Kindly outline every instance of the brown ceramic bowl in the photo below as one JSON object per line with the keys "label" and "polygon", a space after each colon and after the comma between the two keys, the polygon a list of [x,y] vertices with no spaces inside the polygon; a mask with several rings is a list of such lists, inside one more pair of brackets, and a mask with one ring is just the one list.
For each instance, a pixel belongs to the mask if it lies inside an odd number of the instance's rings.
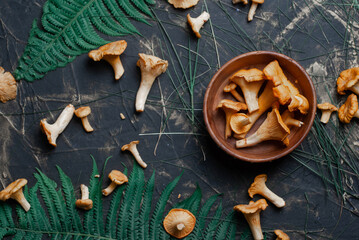
{"label": "brown ceramic bowl", "polygon": [[[314,120],[316,108],[316,96],[314,87],[311,79],[304,69],[294,60],[282,54],[266,51],[256,51],[243,54],[232,59],[219,69],[210,82],[207,89],[204,100],[204,119],[209,133],[218,146],[230,155],[236,158],[250,162],[268,162],[283,157],[291,152],[305,139],[311,128]],[[295,117],[305,123],[301,128],[291,127],[289,138],[290,144],[286,147],[281,142],[275,141],[268,141],[260,143],[255,146],[246,148],[236,149],[235,146],[236,139],[231,137],[226,140],[224,137],[225,121],[225,116],[223,110],[217,108],[218,103],[223,99],[233,99],[231,95],[223,92],[224,87],[229,83],[230,76],[240,69],[247,69],[255,67],[262,70],[265,66],[273,60],[277,60],[287,77],[299,90],[308,100],[310,107],[307,115],[303,115],[296,113]],[[249,133],[249,135],[257,129],[266,117],[266,112],[256,122]]]}

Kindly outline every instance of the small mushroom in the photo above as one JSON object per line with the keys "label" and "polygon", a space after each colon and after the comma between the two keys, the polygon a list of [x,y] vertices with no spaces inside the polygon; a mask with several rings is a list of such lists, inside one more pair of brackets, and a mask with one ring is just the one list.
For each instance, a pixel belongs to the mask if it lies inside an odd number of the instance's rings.
{"label": "small mushroom", "polygon": [[196,220],[195,216],[189,211],[185,209],[172,209],[167,215],[163,221],[163,225],[167,233],[176,238],[181,239],[189,235],[193,230],[195,226]]}
{"label": "small mushroom", "polygon": [[289,129],[283,121],[279,112],[277,109],[273,109],[267,116],[266,120],[262,124],[253,135],[241,140],[236,141],[236,148],[241,148],[253,146],[261,142],[271,140],[282,141],[286,145],[289,143],[287,137],[291,131]]}
{"label": "small mushroom", "polygon": [[137,60],[137,65],[141,70],[141,81],[140,86],[137,92],[136,98],[136,102],[135,104],[137,112],[143,112],[144,110],[146,100],[153,83],[157,77],[161,74],[165,72],[168,66],[168,61],[163,60],[155,56],[140,53],[138,62]]}
{"label": "small mushroom", "polygon": [[25,179],[17,179],[17,180],[13,182],[0,192],[0,199],[1,201],[5,201],[9,199],[10,198],[16,200],[23,208],[26,212],[30,209],[31,206],[26,199],[23,193],[23,192],[22,188],[26,185],[28,181]]}
{"label": "small mushroom", "polygon": [[226,139],[231,136],[232,133],[230,123],[232,115],[242,110],[247,110],[247,108],[246,104],[238,102],[235,102],[231,100],[225,99],[223,99],[219,104],[217,107],[218,108],[222,108],[222,109],[225,113],[226,118],[225,135],[225,139]]}
{"label": "small mushroom", "polygon": [[232,0],[232,2],[233,4],[242,3],[245,5],[249,4],[248,3],[248,0]]}
{"label": "small mushroom", "polygon": [[112,170],[108,176],[111,181],[112,181],[110,185],[105,189],[102,190],[102,194],[105,196],[107,196],[113,192],[117,186],[117,185],[121,185],[129,181],[128,180],[128,179],[126,175],[125,175],[121,172],[117,170]]}
{"label": "small mushroom", "polygon": [[256,202],[250,201],[248,205],[236,205],[234,208],[235,211],[242,212],[248,223],[250,227],[254,240],[264,240],[260,222],[260,213],[263,209],[264,211],[268,205],[265,199],[261,199],[257,201]]}
{"label": "small mushroom", "polygon": [[350,94],[352,95],[349,95],[345,103],[339,108],[338,112],[339,120],[344,123],[350,123],[351,119],[354,117],[359,118],[358,104],[358,100],[356,95],[354,94]]}
{"label": "small mushroom", "polygon": [[333,111],[338,111],[338,108],[331,104],[327,102],[321,104],[317,104],[317,108],[321,110],[322,110],[321,122],[326,124],[327,122],[328,124],[331,115]]}
{"label": "small mushroom", "polygon": [[198,0],[168,0],[168,3],[172,4],[175,8],[180,8],[185,9],[195,6],[200,1]]}
{"label": "small mushroom", "polygon": [[248,21],[252,21],[256,11],[258,4],[263,4],[264,2],[264,0],[252,0],[252,2],[248,15]]}
{"label": "small mushroom", "polygon": [[121,150],[124,151],[126,151],[127,150],[131,152],[135,159],[142,168],[146,168],[147,166],[147,165],[142,159],[137,149],[137,144],[139,144],[139,143],[138,139],[137,141],[133,141],[128,144],[122,146]]}
{"label": "small mushroom", "polygon": [[250,125],[250,119],[246,114],[242,113],[234,113],[231,117],[230,122],[230,126],[232,130],[235,134],[241,134],[245,132],[246,130],[245,125],[246,127],[249,123]]}
{"label": "small mushroom", "polygon": [[77,117],[81,119],[83,126],[86,132],[92,132],[93,130],[93,129],[90,124],[88,120],[87,116],[91,114],[91,108],[87,106],[83,107],[81,107],[75,110],[75,112],[74,112]]}
{"label": "small mushroom", "polygon": [[115,75],[115,79],[118,80],[120,79],[124,72],[124,68],[120,59],[120,55],[124,52],[127,47],[127,43],[125,40],[122,40],[118,41],[112,42],[102,46],[96,50],[93,50],[89,52],[88,56],[94,60],[95,61],[99,61],[102,59],[108,62],[113,68]]}
{"label": "small mushroom", "polygon": [[283,120],[283,121],[288,127],[291,126],[300,127],[305,124],[303,122],[298,120],[294,118],[294,113],[289,111],[290,110],[285,110],[282,114],[281,116]]}
{"label": "small mushroom", "polygon": [[188,15],[187,13],[187,20],[193,31],[197,37],[197,38],[201,38],[201,34],[199,32],[202,27],[204,24],[204,23],[208,21],[210,17],[210,14],[205,11],[201,13],[201,15],[196,18],[192,18],[189,13]]}
{"label": "small mushroom", "polygon": [[10,72],[5,72],[4,68],[0,67],[0,101],[4,103],[8,101],[16,98],[17,92],[17,83],[15,79]]}
{"label": "small mushroom", "polygon": [[273,232],[277,235],[277,236],[276,240],[290,240],[289,236],[281,230],[278,229]]}
{"label": "small mushroom", "polygon": [[230,81],[231,81],[238,85],[241,89],[243,93],[245,101],[247,105],[249,113],[251,113],[259,109],[258,100],[258,94],[261,87],[264,81],[265,77],[262,71],[258,69],[254,68],[253,69],[245,70],[240,70],[234,74],[230,77]]}
{"label": "small mushroom", "polygon": [[78,199],[75,204],[76,204],[77,207],[85,210],[89,210],[92,209],[93,205],[93,201],[90,199],[89,198],[89,191],[87,186],[83,184],[80,185],[81,189],[81,195],[82,195],[81,199]]}
{"label": "small mushroom", "polygon": [[55,147],[57,146],[56,142],[57,138],[65,129],[71,120],[73,116],[75,109],[73,105],[69,103],[61,113],[58,118],[54,124],[50,124],[48,123],[46,118],[42,119],[40,122],[40,126],[43,131],[46,135],[49,142],[49,143]]}
{"label": "small mushroom", "polygon": [[345,90],[349,90],[353,92],[358,95],[359,95],[359,82],[358,84],[359,78],[359,67],[355,67],[355,68],[348,69],[341,72],[339,77],[337,80],[337,92],[342,95],[345,95]]}
{"label": "small mushroom", "polygon": [[225,86],[224,91],[228,93],[228,92],[232,94],[234,98],[240,102],[245,102],[244,98],[239,94],[236,90],[237,85],[236,84],[232,82]]}
{"label": "small mushroom", "polygon": [[285,206],[285,201],[280,197],[274,193],[267,187],[265,183],[267,180],[267,176],[266,174],[263,174],[256,176],[248,191],[250,197],[253,198],[254,195],[258,194],[264,197],[274,204],[276,207],[281,208]]}

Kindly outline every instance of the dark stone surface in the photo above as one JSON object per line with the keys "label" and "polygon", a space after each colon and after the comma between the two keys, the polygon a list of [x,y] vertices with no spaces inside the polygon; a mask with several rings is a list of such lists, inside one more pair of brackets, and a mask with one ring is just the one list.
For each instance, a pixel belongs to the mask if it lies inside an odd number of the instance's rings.
{"label": "dark stone surface", "polygon": [[[17,100],[0,105],[0,182],[4,186],[16,178],[26,177],[33,186],[35,168],[39,168],[59,183],[56,165],[60,166],[71,178],[78,192],[80,183],[87,184],[92,166],[91,153],[101,168],[107,156],[113,156],[107,166],[106,173],[113,169],[123,169],[122,163],[131,169],[134,161],[129,154],[120,152],[121,146],[133,140],[140,140],[139,150],[143,158],[149,165],[145,172],[147,178],[156,170],[156,194],[183,171],[183,175],[171,198],[171,203],[176,203],[178,193],[187,198],[199,183],[206,201],[212,194],[221,193],[225,211],[229,213],[234,205],[250,201],[247,191],[256,174],[268,173],[268,187],[286,199],[286,207],[278,210],[271,203],[261,218],[263,229],[268,232],[268,239],[274,239],[272,231],[278,228],[287,232],[294,239],[359,239],[357,201],[354,197],[338,198],[332,185],[326,187],[322,179],[290,155],[273,163],[259,164],[243,163],[228,156],[216,146],[205,130],[202,114],[202,102],[206,87],[217,68],[233,57],[246,52],[256,50],[269,50],[281,52],[297,60],[310,73],[317,88],[318,102],[329,101],[331,97],[338,106],[346,97],[339,97],[335,90],[336,79],[341,71],[357,65],[358,17],[358,7],[350,1],[308,1],[272,0],[259,7],[254,22],[248,23],[245,19],[250,6],[234,5],[229,1],[200,1],[196,7],[188,10],[176,10],[164,0],[158,0],[154,10],[166,30],[175,50],[179,54],[177,58],[158,21],[151,21],[152,26],[134,23],[144,36],[105,37],[112,40],[125,39],[129,45],[121,58],[125,68],[125,74],[119,81],[115,81],[111,67],[105,62],[94,62],[85,54],[78,57],[70,64],[47,74],[43,79],[30,83],[23,80],[19,82]],[[44,0],[2,0],[0,6],[0,65],[8,71],[14,71],[25,46],[33,19],[40,18]],[[40,120],[45,117],[51,122],[55,120],[63,108],[69,103],[89,106],[93,109],[89,120],[95,130],[91,135],[84,132],[79,119],[74,118],[59,139],[56,149],[49,145],[39,126]],[[167,73],[160,76],[153,86],[144,113],[136,114],[134,108],[134,100],[140,79],[140,72],[136,64],[140,52],[156,55],[170,61]],[[199,55],[194,90],[193,114],[188,108],[191,104],[189,92],[179,63],[181,62],[188,77],[188,46]],[[185,23],[187,13],[197,17],[207,3],[212,22],[205,25],[201,38],[198,42]],[[343,172],[343,188],[358,195],[358,177],[343,163],[348,172]],[[355,121],[348,127],[339,126],[349,136],[348,141],[355,153],[359,148],[353,144],[358,136],[357,125]],[[298,149],[320,153],[312,135]],[[247,227],[244,218],[238,214],[238,234]],[[307,164],[316,170],[327,163],[316,164],[309,158],[302,158]],[[151,133],[158,133],[162,130],[166,133],[185,133],[179,134],[147,135]],[[179,95],[183,98],[187,106],[182,105]],[[121,120],[120,113],[126,115],[126,120]],[[191,54],[192,61],[197,55]]]}

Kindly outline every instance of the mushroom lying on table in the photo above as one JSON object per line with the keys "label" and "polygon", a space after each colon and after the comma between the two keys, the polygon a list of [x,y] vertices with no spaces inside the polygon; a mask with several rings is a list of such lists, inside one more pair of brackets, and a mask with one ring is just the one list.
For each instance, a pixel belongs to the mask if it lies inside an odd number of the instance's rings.
{"label": "mushroom lying on table", "polygon": [[28,181],[25,179],[17,179],[17,180],[13,182],[0,192],[0,199],[1,201],[5,201],[9,199],[10,198],[16,200],[23,208],[26,212],[30,209],[31,206],[24,196],[22,188],[26,185]]}
{"label": "mushroom lying on table", "polygon": [[139,144],[139,143],[138,139],[137,141],[132,141],[128,144],[123,145],[121,149],[122,151],[126,151],[127,150],[131,152],[137,162],[142,168],[146,168],[147,166],[147,165],[142,159],[137,149],[137,144]]}
{"label": "mushroom lying on table", "polygon": [[261,199],[255,202],[251,201],[250,201],[248,205],[237,205],[233,208],[235,211],[242,212],[250,227],[254,240],[264,240],[260,222],[260,213],[263,209],[264,211],[268,205],[265,199]]}
{"label": "mushroom lying on table", "polygon": [[54,124],[50,124],[48,123],[46,118],[42,119],[40,122],[40,126],[43,131],[46,135],[49,142],[49,143],[55,147],[57,146],[56,142],[57,138],[65,129],[71,120],[73,116],[75,109],[73,105],[69,103],[61,113],[58,118]]}
{"label": "mushroom lying on table", "polygon": [[249,4],[248,3],[248,0],[232,0],[232,2],[233,4],[242,3],[245,5]]}
{"label": "mushroom lying on table", "polygon": [[255,14],[256,10],[258,6],[258,4],[263,4],[264,2],[264,0],[252,0],[252,2],[248,15],[248,21],[252,21]]}
{"label": "mushroom lying on table", "polygon": [[123,174],[123,173],[117,170],[112,170],[108,176],[111,181],[112,181],[110,185],[105,189],[102,190],[102,194],[105,196],[107,196],[113,192],[118,185],[121,185],[127,182],[128,182],[128,180],[127,176]]}
{"label": "mushroom lying on table", "polygon": [[273,232],[277,235],[277,236],[276,240],[290,240],[289,236],[281,230],[278,229]]}
{"label": "mushroom lying on table", "polygon": [[255,133],[245,139],[239,140],[235,143],[237,148],[241,148],[253,146],[259,143],[264,141],[271,140],[282,141],[285,145],[289,145],[289,141],[287,137],[290,133],[290,131],[283,121],[279,112],[277,109],[273,109],[267,116],[266,120],[262,124]]}
{"label": "mushroom lying on table", "polygon": [[344,123],[350,123],[353,117],[359,118],[358,104],[358,100],[356,95],[354,94],[350,94],[352,95],[349,95],[345,103],[339,108],[338,112],[339,120]]}
{"label": "mushroom lying on table", "polygon": [[120,59],[120,55],[124,52],[127,47],[127,42],[124,40],[119,40],[121,41],[112,42],[102,46],[96,50],[93,50],[89,52],[88,56],[94,60],[95,61],[105,60],[106,61],[112,66],[115,74],[115,79],[118,80],[120,79],[124,72],[124,68]]}
{"label": "mushroom lying on table", "polygon": [[202,27],[203,27],[204,23],[205,23],[209,20],[210,16],[206,11],[205,11],[201,13],[201,15],[196,18],[192,18],[189,13],[188,15],[187,13],[187,20],[192,29],[195,34],[197,38],[201,38],[201,34],[199,32]]}
{"label": "mushroom lying on table", "polygon": [[0,67],[0,101],[4,103],[8,101],[16,98],[17,92],[17,84],[15,79],[10,72],[5,72],[4,68]]}
{"label": "mushroom lying on table", "polygon": [[280,197],[273,192],[267,187],[265,183],[267,180],[267,176],[266,174],[263,174],[256,176],[248,191],[250,197],[253,198],[254,195],[258,194],[264,197],[274,204],[276,207],[281,208],[285,206],[285,201]]}
{"label": "mushroom lying on table", "polygon": [[93,130],[93,129],[90,124],[88,120],[87,116],[91,114],[91,108],[87,106],[83,107],[81,107],[75,110],[75,112],[74,112],[77,117],[81,119],[83,126],[86,132],[92,132]]}
{"label": "mushroom lying on table", "polygon": [[358,95],[359,95],[359,67],[355,67],[355,68],[348,69],[341,72],[340,75],[337,80],[337,92],[342,95],[345,95],[345,91],[348,90],[352,91],[353,92]]}
{"label": "mushroom lying on table", "polygon": [[172,209],[167,215],[163,221],[163,225],[167,233],[176,238],[180,239],[185,237],[189,235],[193,230],[195,226],[196,220],[195,216],[189,211],[185,209]]}
{"label": "mushroom lying on table", "polygon": [[317,108],[321,110],[322,111],[321,122],[326,124],[327,122],[328,124],[331,115],[333,111],[338,111],[338,108],[335,106],[327,102],[321,104],[317,104]]}
{"label": "mushroom lying on table", "polygon": [[87,186],[83,184],[80,185],[81,189],[81,195],[82,195],[81,199],[78,199],[75,204],[76,204],[77,207],[85,210],[89,210],[92,209],[93,205],[93,201],[90,199],[89,198],[89,191]]}
{"label": "mushroom lying on table", "polygon": [[197,5],[197,4],[199,0],[168,0],[168,3],[172,4],[175,8],[179,8],[186,9],[194,6]]}
{"label": "mushroom lying on table", "polygon": [[140,86],[137,92],[136,99],[135,107],[137,112],[143,112],[145,107],[145,103],[150,90],[156,78],[167,70],[168,65],[168,61],[159,58],[155,56],[140,53],[138,62],[137,60],[137,65],[141,70],[141,81]]}

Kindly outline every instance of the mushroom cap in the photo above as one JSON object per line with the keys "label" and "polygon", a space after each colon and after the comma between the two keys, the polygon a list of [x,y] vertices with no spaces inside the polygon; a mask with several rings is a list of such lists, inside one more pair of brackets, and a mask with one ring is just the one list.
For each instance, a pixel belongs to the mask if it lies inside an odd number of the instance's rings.
{"label": "mushroom cap", "polygon": [[263,4],[264,2],[264,0],[252,0],[252,3]]}
{"label": "mushroom cap", "polygon": [[96,50],[93,50],[89,52],[88,56],[94,60],[95,61],[99,61],[105,56],[111,55],[112,56],[118,56],[122,54],[125,50],[127,47],[127,42],[124,40],[119,40],[121,41],[117,41],[106,44],[102,46]]}
{"label": "mushroom cap", "polygon": [[265,210],[268,205],[266,200],[265,199],[261,199],[255,202],[251,201],[250,201],[248,205],[243,205],[245,204],[240,205],[236,205],[233,209],[236,211],[241,212],[244,214],[249,214],[264,210]]}
{"label": "mushroom cap", "polygon": [[219,104],[217,107],[217,108],[221,108],[226,111],[227,110],[229,110],[237,112],[243,110],[247,110],[247,105],[245,103],[237,102],[227,99],[223,99]]}
{"label": "mushroom cap", "polygon": [[123,151],[128,150],[131,146],[139,144],[139,140],[135,140],[137,141],[132,141],[128,144],[123,145],[121,149]]}
{"label": "mushroom cap", "polygon": [[356,95],[354,94],[350,94],[352,95],[349,95],[345,103],[339,108],[338,113],[339,118],[341,122],[346,123],[350,123],[351,120],[355,114],[358,110],[358,100]]}
{"label": "mushroom cap", "polygon": [[339,77],[337,80],[337,92],[342,95],[346,95],[344,91],[351,87],[353,87],[359,80],[359,67],[355,67],[355,68],[348,69],[341,72]]}
{"label": "mushroom cap", "polygon": [[81,200],[83,199],[78,199],[75,204],[76,204],[77,207],[85,210],[89,210],[92,209],[93,205],[93,201],[91,199],[87,199]]}
{"label": "mushroom cap", "polygon": [[274,86],[277,86],[282,84],[286,79],[286,77],[284,73],[277,60],[275,60],[271,62],[263,69],[263,72],[267,78],[273,82]]}
{"label": "mushroom cap", "polygon": [[292,112],[298,110],[302,113],[300,114],[307,114],[309,109],[309,103],[307,99],[302,95],[301,94],[297,94],[297,95],[291,98],[291,101],[289,105],[288,106],[288,110]]}
{"label": "mushroom cap", "polygon": [[248,188],[248,193],[251,198],[253,198],[254,195],[258,193],[258,188],[261,188],[263,185],[267,180],[267,175],[265,174],[261,174],[257,176],[256,176],[253,183],[251,185],[249,189]]}
{"label": "mushroom cap", "polygon": [[277,235],[277,239],[280,240],[290,240],[289,236],[281,230],[278,229],[273,232]]}
{"label": "mushroom cap", "polygon": [[8,101],[9,100],[15,99],[17,94],[17,83],[15,79],[10,72],[5,72],[4,68],[0,67],[0,101],[4,103]]}
{"label": "mushroom cap", "polygon": [[142,73],[142,71],[152,72],[154,74],[153,75],[157,76],[165,72],[168,66],[168,61],[164,60],[152,55],[142,54],[144,53],[139,53],[139,59],[137,62],[137,66],[140,67]]}
{"label": "mushroom cap", "polygon": [[260,70],[256,68],[251,68],[253,69],[243,69],[238,71],[231,76],[230,80],[239,77],[244,78],[247,82],[251,82],[260,81],[266,79],[266,78],[263,72]]}
{"label": "mushroom cap", "polygon": [[317,104],[317,108],[321,110],[327,110],[334,111],[338,111],[338,108],[335,106],[327,102],[319,104]]}
{"label": "mushroom cap", "polygon": [[117,170],[112,170],[109,174],[108,176],[112,182],[117,183],[115,184],[120,185],[126,182],[128,182],[128,179],[126,175],[121,172]]}
{"label": "mushroom cap", "polygon": [[244,125],[240,123],[246,122],[247,119],[249,124],[250,122],[250,117],[243,113],[236,113],[231,116],[230,125],[231,128],[233,132],[237,134],[241,134],[247,132],[248,130],[247,124]]}
{"label": "mushroom cap", "polygon": [[86,117],[91,114],[91,108],[87,106],[83,106],[85,107],[81,107],[75,110],[75,112],[74,112],[77,117],[80,118]]}
{"label": "mushroom cap", "polygon": [[292,98],[290,92],[289,88],[286,86],[282,84],[283,85],[278,85],[278,86],[273,88],[273,95],[277,98],[278,98],[279,103],[282,105],[290,103]]}
{"label": "mushroom cap", "polygon": [[168,0],[168,3],[172,4],[175,8],[180,8],[185,9],[195,6],[200,1],[198,0]]}
{"label": "mushroom cap", "polygon": [[[172,209],[167,215],[164,220],[163,223],[165,229],[167,233],[176,238],[180,239],[185,237],[190,234],[193,230],[195,226],[196,222],[196,219],[194,215],[189,211],[185,209]],[[183,224],[184,228],[180,230],[177,228],[178,224]]]}
{"label": "mushroom cap", "polygon": [[23,188],[27,183],[28,182],[27,180],[22,178],[23,179],[18,179],[13,182],[7,186],[7,187],[0,192],[0,200],[4,201],[8,200],[11,196],[13,194],[17,192]]}
{"label": "mushroom cap", "polygon": [[199,32],[202,27],[204,24],[204,23],[208,21],[210,17],[210,14],[205,11],[201,13],[201,15],[196,18],[192,18],[188,12],[187,16],[187,20],[189,24],[190,25],[192,30],[195,34],[197,38],[201,38],[201,34]]}
{"label": "mushroom cap", "polygon": [[237,85],[234,83],[232,82],[230,83],[224,87],[224,92],[230,92],[236,89]]}

